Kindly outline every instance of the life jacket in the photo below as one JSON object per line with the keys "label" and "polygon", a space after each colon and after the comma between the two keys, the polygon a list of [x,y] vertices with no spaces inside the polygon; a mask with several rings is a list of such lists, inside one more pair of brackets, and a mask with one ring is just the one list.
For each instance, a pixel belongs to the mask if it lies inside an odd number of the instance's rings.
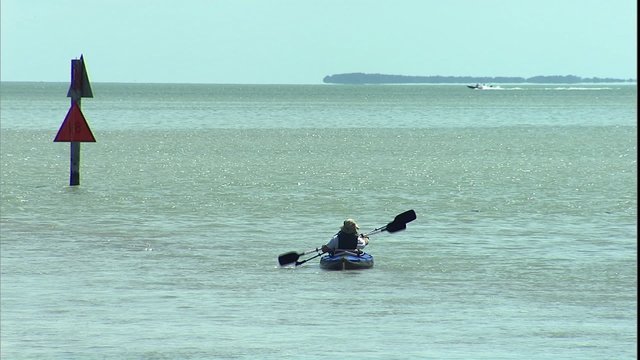
{"label": "life jacket", "polygon": [[358,235],[356,234],[347,234],[339,231],[338,236],[338,244],[337,249],[344,250],[353,250],[357,248],[358,242]]}

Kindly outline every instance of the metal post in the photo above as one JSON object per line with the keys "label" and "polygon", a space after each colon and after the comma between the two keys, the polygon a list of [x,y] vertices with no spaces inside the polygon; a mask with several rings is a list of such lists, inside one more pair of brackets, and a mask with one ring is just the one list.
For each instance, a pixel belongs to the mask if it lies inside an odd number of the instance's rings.
{"label": "metal post", "polygon": [[80,184],[80,148],[81,142],[71,142],[70,145],[70,186],[75,186]]}
{"label": "metal post", "polygon": [[[70,144],[70,186],[76,186],[80,184],[80,147],[81,143],[73,140]],[[71,87],[74,89],[80,89],[82,81],[82,73],[83,69],[79,68],[83,65],[80,60],[72,60],[71,79]],[[71,107],[76,103],[80,110],[81,100],[81,91],[70,91],[71,99]]]}

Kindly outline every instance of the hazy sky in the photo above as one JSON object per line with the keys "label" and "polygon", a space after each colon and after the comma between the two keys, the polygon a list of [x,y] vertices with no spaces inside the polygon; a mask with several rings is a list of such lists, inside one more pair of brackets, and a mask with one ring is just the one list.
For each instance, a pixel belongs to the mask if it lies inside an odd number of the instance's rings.
{"label": "hazy sky", "polygon": [[70,60],[84,54],[91,82],[155,82],[261,84],[318,84],[325,75],[352,72],[410,75],[479,76],[499,76],[574,75],[585,77],[637,78],[637,0],[181,0],[0,0],[0,53],[1,81],[70,81]]}

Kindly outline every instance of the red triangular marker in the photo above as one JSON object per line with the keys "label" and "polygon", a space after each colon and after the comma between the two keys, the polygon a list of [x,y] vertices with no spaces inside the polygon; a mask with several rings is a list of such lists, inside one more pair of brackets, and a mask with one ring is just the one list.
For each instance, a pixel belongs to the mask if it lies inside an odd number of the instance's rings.
{"label": "red triangular marker", "polygon": [[53,142],[96,142],[96,141],[80,109],[75,102],[73,103],[66,116]]}

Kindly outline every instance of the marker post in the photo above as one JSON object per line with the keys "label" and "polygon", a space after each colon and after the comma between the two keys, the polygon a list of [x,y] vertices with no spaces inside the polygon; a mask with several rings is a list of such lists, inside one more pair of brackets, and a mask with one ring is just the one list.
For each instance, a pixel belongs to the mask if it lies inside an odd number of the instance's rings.
{"label": "marker post", "polygon": [[84,63],[82,54],[80,58],[71,60],[71,84],[67,96],[71,98],[71,106],[53,142],[70,142],[70,186],[75,186],[80,184],[80,148],[81,142],[96,142],[95,138],[92,133],[81,111],[80,105],[82,97],[93,97],[91,88]]}

